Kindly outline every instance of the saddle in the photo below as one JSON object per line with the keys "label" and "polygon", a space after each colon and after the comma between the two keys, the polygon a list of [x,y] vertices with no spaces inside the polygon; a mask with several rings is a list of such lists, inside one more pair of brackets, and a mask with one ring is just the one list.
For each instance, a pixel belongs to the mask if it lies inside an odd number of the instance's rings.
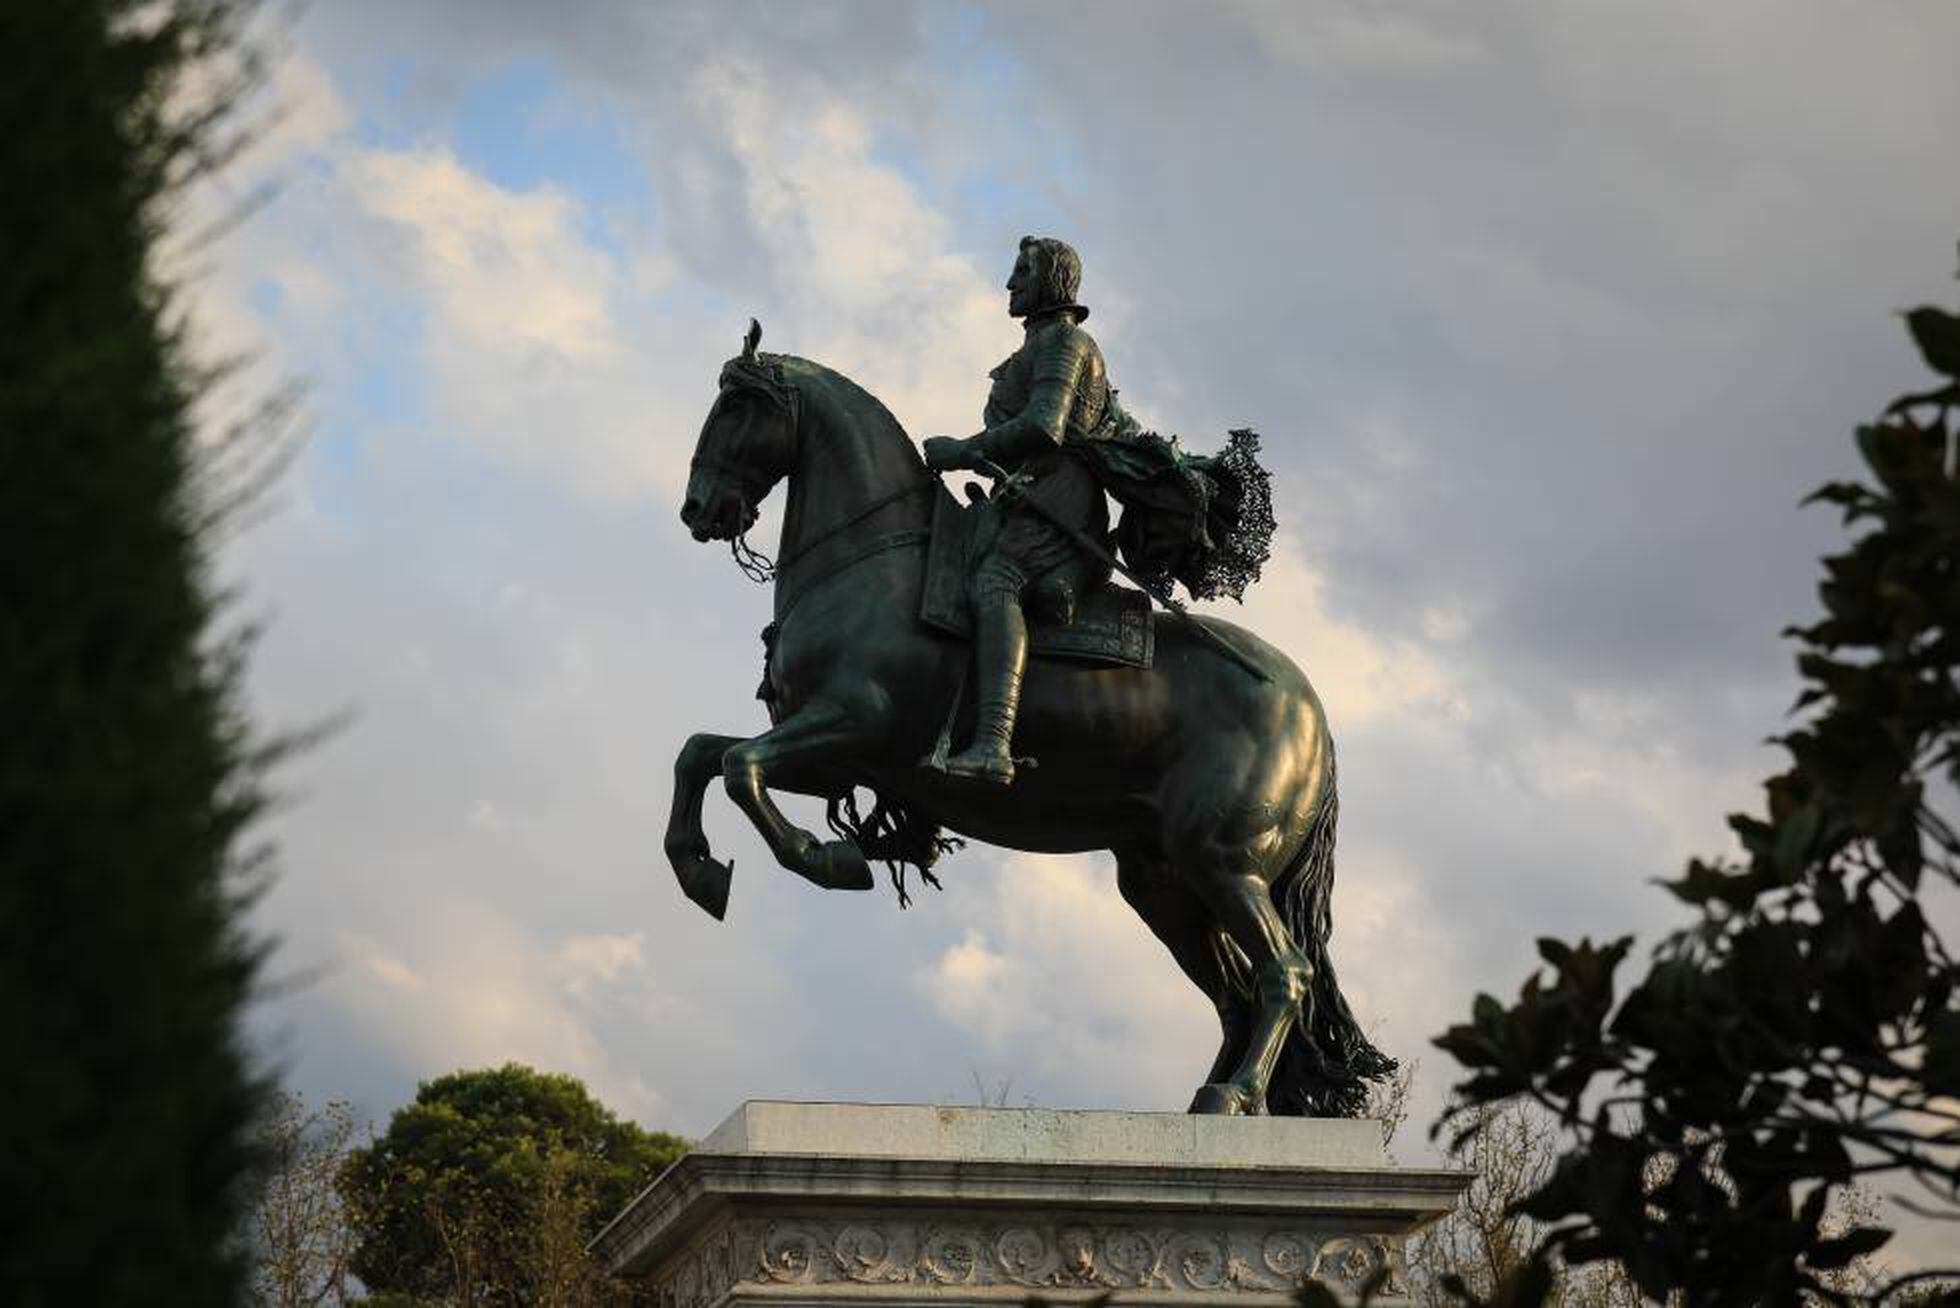
{"label": "saddle", "polygon": [[[1032,594],[1027,609],[1030,655],[1097,665],[1150,668],[1154,651],[1154,628],[1149,597],[1139,590],[1109,581],[1080,598],[1069,621],[1045,612]],[[981,509],[960,504],[942,484],[936,491],[920,611],[921,622],[930,629],[970,639],[973,626],[968,590],[970,544]]]}

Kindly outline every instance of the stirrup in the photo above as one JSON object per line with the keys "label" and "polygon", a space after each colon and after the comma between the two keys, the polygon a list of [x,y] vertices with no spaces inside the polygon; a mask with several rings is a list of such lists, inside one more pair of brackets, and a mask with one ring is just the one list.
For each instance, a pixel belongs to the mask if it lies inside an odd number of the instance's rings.
{"label": "stirrup", "polygon": [[971,748],[946,759],[943,765],[944,772],[950,776],[982,781],[1003,786],[1011,785],[1015,777],[1016,761],[1009,753],[995,754],[990,752],[983,756],[975,757],[976,751]]}

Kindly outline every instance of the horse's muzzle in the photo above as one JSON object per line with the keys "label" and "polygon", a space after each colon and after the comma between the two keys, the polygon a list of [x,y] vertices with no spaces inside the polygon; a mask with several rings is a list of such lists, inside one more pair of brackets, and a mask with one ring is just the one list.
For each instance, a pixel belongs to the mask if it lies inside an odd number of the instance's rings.
{"label": "horse's muzzle", "polygon": [[700,502],[694,496],[688,496],[680,509],[680,518],[697,542],[706,541],[708,537],[706,522]]}
{"label": "horse's muzzle", "polygon": [[758,514],[739,493],[724,491],[714,495],[705,503],[693,493],[686,497],[680,511],[681,520],[697,542],[733,539],[754,524]]}

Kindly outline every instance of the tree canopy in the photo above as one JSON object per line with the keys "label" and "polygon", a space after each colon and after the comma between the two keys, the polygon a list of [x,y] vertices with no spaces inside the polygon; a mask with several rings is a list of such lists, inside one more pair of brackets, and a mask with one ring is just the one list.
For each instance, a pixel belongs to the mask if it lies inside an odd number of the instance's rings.
{"label": "tree canopy", "polygon": [[1855,437],[1870,479],[1830,483],[1812,495],[1864,532],[1823,564],[1822,618],[1786,632],[1799,643],[1797,725],[1779,738],[1790,765],[1767,781],[1765,812],[1731,817],[1741,855],[1693,862],[1666,886],[1695,916],[1654,950],[1644,973],[1620,990],[1633,940],[1538,943],[1550,973],[1531,977],[1510,1005],[1479,995],[1470,1019],[1436,1041],[1469,1070],[1453,1122],[1464,1136],[1483,1128],[1478,1107],[1525,1095],[1556,1116],[1572,1141],[1549,1176],[1520,1206],[1544,1231],[1527,1272],[1497,1296],[1506,1303],[1540,1303],[1557,1265],[1618,1259],[1648,1297],[1689,1306],[1843,1301],[1832,1274],[1886,1244],[1892,1234],[1876,1223],[1844,1229],[1826,1219],[1836,1198],[1861,1177],[1909,1185],[1909,1199],[1947,1221],[1960,1217],[1960,975],[1923,897],[1960,887],[1960,841],[1948,819],[1960,774],[1960,487],[1955,415],[1960,408],[1960,317],[1925,306],[1905,315],[1909,332],[1940,384],[1892,402]]}
{"label": "tree canopy", "polygon": [[575,1079],[509,1063],[502,1068],[454,1073],[420,1085],[415,1101],[397,1111],[373,1145],[353,1152],[340,1182],[358,1238],[352,1270],[372,1289],[418,1298],[470,1301],[486,1293],[514,1294],[525,1303],[537,1298],[534,1284],[552,1260],[532,1246],[570,1213],[579,1248],[686,1149],[684,1140],[618,1119]]}

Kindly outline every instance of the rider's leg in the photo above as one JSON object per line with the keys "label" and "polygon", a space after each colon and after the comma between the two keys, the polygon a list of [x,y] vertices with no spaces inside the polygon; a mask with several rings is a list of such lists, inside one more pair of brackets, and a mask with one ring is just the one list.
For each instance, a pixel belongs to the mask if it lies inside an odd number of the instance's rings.
{"label": "rider's leg", "polygon": [[994,552],[982,560],[973,579],[974,643],[978,688],[974,739],[967,749],[947,760],[947,772],[1004,785],[1014,780],[1014,766],[1011,745],[1028,654],[1028,634],[1021,598],[1027,580],[1013,562]]}

